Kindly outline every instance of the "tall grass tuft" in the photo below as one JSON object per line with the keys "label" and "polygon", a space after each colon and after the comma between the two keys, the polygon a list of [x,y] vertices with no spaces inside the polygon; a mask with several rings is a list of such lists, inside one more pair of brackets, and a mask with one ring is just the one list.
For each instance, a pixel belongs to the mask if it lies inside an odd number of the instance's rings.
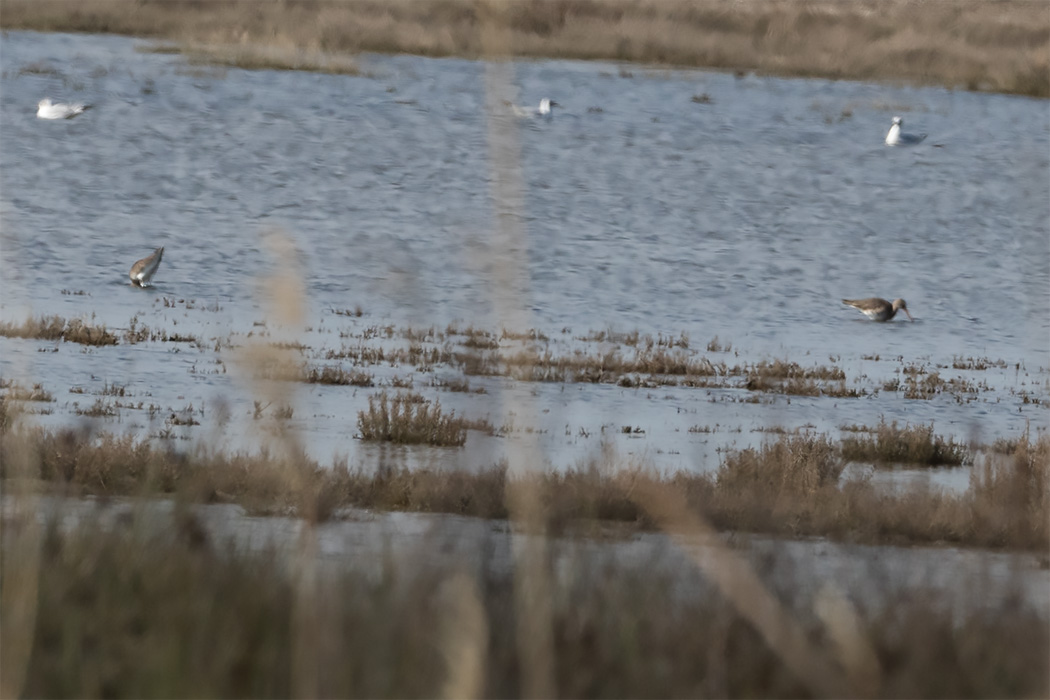
{"label": "tall grass tuft", "polygon": [[94,346],[118,345],[118,338],[103,325],[97,326],[78,319],[66,320],[56,315],[37,319],[30,318],[20,325],[9,322],[0,322],[0,336],[44,340],[60,340]]}
{"label": "tall grass tuft", "polygon": [[746,490],[759,495],[790,499],[809,496],[824,488],[836,486],[844,466],[833,443],[826,436],[794,435],[783,437],[775,443],[765,445],[759,450],[749,448],[728,456],[718,470],[716,479],[719,490],[740,491]]}
{"label": "tall grass tuft", "polygon": [[391,442],[398,444],[424,444],[436,446],[463,446],[466,441],[466,428],[462,419],[456,418],[454,411],[445,414],[439,402],[431,402],[418,394],[398,393],[391,399],[385,391],[377,395],[369,396],[369,409],[358,413],[358,431],[361,439]]}
{"label": "tall grass tuft", "polygon": [[1009,542],[1029,540],[1031,533],[1046,532],[1050,527],[1047,516],[1050,511],[1050,440],[1044,439],[1031,443],[1026,434],[1008,459],[987,458],[973,469],[970,486],[974,496],[974,525],[988,532],[995,542]]}
{"label": "tall grass tuft", "polygon": [[966,448],[950,438],[946,439],[934,434],[932,425],[907,426],[899,428],[896,421],[888,425],[883,419],[876,430],[874,437],[848,437],[842,440],[843,457],[850,461],[861,461],[879,464],[905,464],[925,466],[958,465],[962,464],[967,454]]}

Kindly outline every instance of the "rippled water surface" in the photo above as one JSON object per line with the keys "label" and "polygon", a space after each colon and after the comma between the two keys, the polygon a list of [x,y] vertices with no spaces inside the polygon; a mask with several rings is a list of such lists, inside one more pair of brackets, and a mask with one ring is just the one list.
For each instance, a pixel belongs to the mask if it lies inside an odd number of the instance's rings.
{"label": "rippled water surface", "polygon": [[[771,78],[562,61],[516,63],[513,90],[523,105],[549,95],[565,106],[550,120],[516,121],[524,201],[517,208],[494,204],[495,162],[490,153],[484,63],[365,55],[362,77],[189,66],[178,56],[141,52],[144,43],[122,38],[10,32],[3,39],[0,109],[2,321],[22,321],[28,313],[88,318],[122,330],[131,322],[202,338],[201,344],[144,343],[101,348],[1,338],[3,377],[42,383],[56,398],[40,422],[67,422],[112,384],[159,411],[122,407],[107,428],[249,446],[264,439],[253,416],[261,391],[245,369],[244,350],[260,339],[297,340],[311,363],[375,326],[502,328],[496,299],[519,260],[527,261],[513,300],[559,352],[571,352],[593,330],[688,338],[690,351],[729,363],[774,359],[840,367],[866,394],[861,398],[766,396],[752,404],[748,389],[642,388],[471,377],[483,395],[436,391],[445,369],[376,365],[374,389],[296,384],[292,425],[315,455],[367,461],[376,449],[353,439],[358,409],[396,377],[466,415],[511,428],[503,438],[471,433],[466,450],[404,450],[420,461],[490,463],[517,441],[536,436],[552,464],[573,464],[609,441],[621,452],[668,467],[711,468],[719,447],[758,444],[768,426],[837,428],[893,420],[934,423],[937,433],[986,439],[1046,428],[1050,329],[1050,120],[1046,101],[930,88]],[[977,392],[915,400],[881,388],[911,365],[983,386]],[[839,302],[842,297],[904,297],[917,321],[873,324]],[[281,326],[269,298],[280,272],[290,272],[307,295],[302,321]],[[167,250],[153,289],[131,288],[126,275],[131,263],[162,244]],[[95,104],[77,120],[51,122],[35,119],[35,104],[44,97]],[[882,137],[895,113],[928,139],[916,148],[885,148]],[[499,214],[516,217],[526,235],[508,250],[495,234]],[[201,425],[164,431],[168,414],[193,405]],[[996,366],[973,372],[952,367],[965,358],[988,359]],[[530,398],[536,415],[508,415],[513,398]],[[271,232],[282,231],[294,245],[290,253],[270,246]],[[705,350],[716,336],[723,350]]]}

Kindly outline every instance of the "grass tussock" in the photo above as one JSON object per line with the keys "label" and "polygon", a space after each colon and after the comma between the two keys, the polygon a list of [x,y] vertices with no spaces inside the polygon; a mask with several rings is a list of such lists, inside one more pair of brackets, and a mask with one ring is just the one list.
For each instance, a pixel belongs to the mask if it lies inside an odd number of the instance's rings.
{"label": "grass tussock", "polygon": [[0,322],[0,336],[42,340],[58,340],[92,346],[100,346],[117,345],[119,341],[116,335],[107,330],[104,325],[97,326],[79,319],[64,319],[58,316],[31,318],[19,325],[9,322]]}
{"label": "grass tussock", "polygon": [[362,387],[370,387],[374,385],[374,375],[358,370],[348,371],[338,367],[325,366],[319,369],[315,367],[307,369],[304,374],[304,381],[310,383],[336,385],[348,385]]}
{"label": "grass tussock", "polygon": [[16,382],[0,379],[0,388],[5,390],[3,396],[5,401],[40,402],[53,402],[54,398],[52,394],[44,389],[43,385],[39,383],[35,383],[31,388],[27,388]]}
{"label": "grass tussock", "polygon": [[[741,3],[670,0],[514,0],[493,5],[466,0],[423,2],[407,0],[310,1],[263,3],[252,0],[207,3],[196,0],[48,0],[4,0],[0,20],[2,29],[112,33],[157,38],[193,46],[232,47],[201,54],[200,59],[250,67],[312,67],[304,57],[369,52],[476,57],[483,55],[481,27],[503,32],[502,51],[514,56],[611,60],[756,71],[779,75],[870,80],[897,80],[1044,97],[1050,96],[1050,18],[1040,0],[974,0],[964,3],[899,0],[846,3],[829,0],[757,0]],[[631,71],[621,70],[621,78],[631,78]]]}
{"label": "grass tussock", "polygon": [[454,411],[445,414],[438,402],[431,402],[418,394],[398,393],[391,399],[385,391],[369,397],[369,407],[367,411],[360,411],[358,415],[358,430],[361,439],[391,442],[398,444],[424,444],[436,446],[462,446],[466,441],[466,426],[462,418],[456,418]]}
{"label": "grass tussock", "polygon": [[[1019,441],[1012,455],[987,453],[966,493],[947,493],[918,486],[887,491],[862,478],[841,482],[842,459],[835,445],[825,436],[783,435],[763,448],[730,453],[715,474],[683,472],[665,476],[642,468],[618,465],[609,457],[567,472],[536,471],[531,475],[550,524],[561,528],[588,521],[621,522],[644,528],[652,525],[632,496],[648,484],[672,488],[719,529],[796,536],[820,536],[872,543],[949,543],[957,545],[1046,550],[1050,545],[1050,437]],[[346,507],[389,508],[495,518],[506,517],[506,469],[501,466],[480,472],[383,468],[376,473],[324,467],[301,456],[231,455],[178,452],[129,437],[9,427],[0,446],[0,476],[7,478],[19,455],[38,455],[33,477],[74,494],[101,495],[180,494],[193,501],[238,503],[253,513],[287,513],[324,520]],[[465,440],[465,428],[435,405],[380,394],[361,420],[378,436],[385,434],[422,441],[432,435],[437,415],[447,422],[442,439]],[[406,425],[423,412],[425,425]]]}
{"label": "grass tussock", "polygon": [[1011,455],[1006,460],[991,458],[976,466],[971,476],[971,491],[974,495],[975,521],[997,541],[1004,542],[1026,537],[1030,533],[1046,529],[1050,512],[1050,439],[1044,438],[1032,443],[1026,434],[1015,446]]}
{"label": "grass tussock", "polygon": [[762,499],[791,499],[811,496],[826,486],[836,486],[844,466],[833,443],[824,436],[796,435],[785,437],[758,450],[750,448],[731,454],[722,464],[716,475],[716,482],[719,489],[725,492],[749,491],[756,497]]}
{"label": "grass tussock", "polygon": [[869,462],[882,465],[893,464],[904,464],[924,466],[956,466],[963,463],[967,455],[966,447],[957,443],[952,438],[946,439],[933,433],[933,425],[923,425],[898,427],[896,420],[889,425],[882,420],[871,437],[848,437],[842,440],[842,455],[848,461]]}
{"label": "grass tussock", "polygon": [[[317,697],[438,697],[450,692],[451,679],[467,675],[477,697],[515,697],[522,694],[521,660],[515,633],[527,611],[515,602],[515,581],[485,544],[475,567],[450,557],[428,557],[436,542],[421,543],[415,557],[379,557],[373,567],[322,568],[305,588],[292,561],[274,549],[252,550],[221,539],[186,508],[152,528],[131,522],[115,528],[91,517],[69,531],[52,519],[43,533],[39,565],[23,695],[30,697],[289,697],[295,694],[296,661],[307,648]],[[697,572],[661,565],[659,556],[624,561],[602,552],[563,558],[558,569],[568,574],[551,578],[551,651],[555,694],[566,697],[805,697],[810,691],[763,639]],[[880,682],[872,697],[1045,697],[1050,649],[1043,619],[1026,605],[1009,600],[961,612],[941,602],[935,589],[896,593],[884,606],[856,606],[856,631],[872,648]],[[773,586],[796,578],[773,560],[759,567],[759,575]],[[807,637],[828,646],[827,632],[812,613],[798,614]],[[4,544],[9,549],[26,524],[4,527]]]}

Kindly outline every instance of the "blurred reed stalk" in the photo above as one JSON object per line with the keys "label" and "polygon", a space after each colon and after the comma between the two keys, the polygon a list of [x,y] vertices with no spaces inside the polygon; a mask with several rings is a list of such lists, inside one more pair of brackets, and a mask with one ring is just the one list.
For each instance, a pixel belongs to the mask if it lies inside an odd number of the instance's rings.
{"label": "blurred reed stalk", "polygon": [[[11,476],[6,479],[4,490],[4,505],[0,514],[5,529],[14,528],[15,534],[4,533],[4,539],[11,543],[4,549],[0,571],[0,690],[1,698],[21,697],[33,648],[36,623],[43,532],[37,517],[39,501],[34,484],[39,473],[38,455],[33,451],[31,443],[22,441],[17,450],[7,452],[5,468]],[[19,417],[7,414],[3,419],[16,421]],[[5,410],[9,412],[17,410],[8,405]]]}
{"label": "blurred reed stalk", "polygon": [[[37,623],[40,570],[42,559],[43,529],[37,518],[40,500],[36,486],[40,471],[40,455],[31,442],[17,441],[15,445],[5,444],[3,469],[6,473],[0,510],[5,546],[0,559],[0,698],[21,697],[26,683]],[[17,271],[20,260],[12,260],[9,245],[0,258],[0,278],[8,289],[22,281]],[[21,418],[18,402],[0,401],[4,405],[0,415],[0,440],[4,440]],[[12,374],[30,378],[29,367],[16,368]]]}
{"label": "blurred reed stalk", "polygon": [[[503,101],[514,101],[513,65],[506,60],[511,39],[504,16],[512,9],[509,0],[478,0],[483,55],[487,58],[484,73],[491,193],[495,219],[493,233],[493,301],[497,319],[506,328],[531,328],[527,306],[528,280],[528,234],[524,226],[524,194],[517,121],[501,114]],[[546,516],[537,480],[527,476],[544,462],[532,438],[522,440],[518,448],[509,454],[506,502],[511,521],[527,533],[512,539],[518,649],[522,666],[522,693],[524,697],[554,698],[556,690],[553,653],[554,645],[551,602],[552,597],[546,535]],[[529,394],[525,392],[502,392],[503,415],[514,415],[531,424],[538,414]]]}
{"label": "blurred reed stalk", "polygon": [[[293,603],[290,613],[291,655],[291,688],[293,697],[315,698],[320,696],[320,648],[322,615],[318,576],[318,540],[317,531],[319,494],[308,474],[309,464],[299,440],[286,421],[279,421],[276,426],[278,442],[287,457],[281,461],[286,490],[294,494],[302,520],[292,569]],[[299,255],[291,238],[279,229],[264,233],[265,241],[276,263],[274,274],[260,281],[269,310],[268,319],[281,329],[301,329],[306,317],[303,275],[297,263]],[[298,360],[292,349],[261,341],[245,350],[242,361],[249,368],[249,376],[259,376],[261,368],[269,368],[279,375],[294,372]],[[269,403],[282,406],[293,406],[295,382],[258,381],[253,389]]]}
{"label": "blurred reed stalk", "polygon": [[[634,488],[634,497],[655,521],[692,559],[704,575],[716,585],[719,591],[744,619],[748,620],[789,669],[819,697],[858,697],[877,693],[877,687],[870,687],[862,694],[859,688],[850,686],[840,670],[819,647],[810,642],[802,628],[764,585],[746,560],[726,546],[715,530],[699,515],[691,511],[681,493],[652,481],[639,481]],[[866,640],[850,637],[843,648],[851,650],[868,646]],[[870,673],[863,675],[857,673],[849,677],[862,678],[870,684],[877,684]],[[855,666],[854,656],[847,656],[843,665],[848,668]],[[859,655],[864,659],[875,658],[870,648]]]}

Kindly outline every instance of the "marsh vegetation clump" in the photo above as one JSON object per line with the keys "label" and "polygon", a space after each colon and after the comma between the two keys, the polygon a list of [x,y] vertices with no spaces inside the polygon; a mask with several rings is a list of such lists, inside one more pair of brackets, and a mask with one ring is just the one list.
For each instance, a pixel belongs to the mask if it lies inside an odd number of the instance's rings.
{"label": "marsh vegetation clump", "polygon": [[96,418],[116,417],[118,413],[117,407],[99,398],[90,406],[86,408],[82,408],[75,404],[73,409],[77,415]]}
{"label": "marsh vegetation clump", "polygon": [[762,361],[743,368],[733,367],[733,373],[744,373],[746,377],[745,388],[752,391],[803,396],[825,396],[853,398],[865,395],[864,390],[846,386],[846,374],[841,368],[833,366],[817,366],[805,368],[797,363],[780,359],[771,361]]}
{"label": "marsh vegetation clump", "polygon": [[347,371],[339,367],[325,366],[319,369],[315,367],[307,368],[304,374],[304,379],[307,383],[337,385],[345,385],[363,387],[370,387],[374,385],[374,375],[358,370]]}
{"label": "marsh vegetation clump", "polygon": [[93,346],[118,345],[118,338],[103,325],[97,326],[79,319],[64,319],[58,316],[49,316],[36,319],[30,317],[20,325],[9,322],[0,322],[0,336],[44,340],[59,340]]}
{"label": "marsh vegetation clump", "polygon": [[872,431],[874,435],[870,437],[848,437],[842,440],[842,453],[845,460],[881,464],[904,464],[926,466],[955,466],[963,463],[968,454],[965,446],[955,442],[953,438],[946,439],[933,433],[933,424],[898,427],[897,421],[887,424],[884,420]]}
{"label": "marsh vegetation clump", "polygon": [[399,393],[390,398],[385,391],[369,397],[369,409],[358,413],[358,431],[361,439],[390,442],[398,444],[424,444],[436,446],[462,446],[466,441],[466,427],[463,419],[456,417],[454,411],[446,413],[438,401],[432,402],[418,394]]}
{"label": "marsh vegetation clump", "polygon": [[[837,445],[824,435],[786,434],[760,448],[729,452],[716,473],[681,472],[665,474],[607,456],[563,473],[540,466],[518,479],[528,479],[542,500],[548,522],[566,528],[581,520],[615,521],[643,528],[652,526],[633,495],[648,488],[668,488],[682,495],[689,509],[708,518],[718,529],[798,536],[822,536],[864,542],[947,543],[1040,550],[1050,546],[1050,437],[1019,440],[1011,456],[988,452],[967,492],[956,494],[916,487],[886,491],[864,478],[840,482],[844,462]],[[200,451],[180,452],[129,436],[73,431],[50,432],[37,428],[11,428],[8,419],[0,445],[0,478],[8,478],[19,454],[38,455],[32,477],[72,494],[121,495],[176,494],[191,501],[239,503],[251,513],[327,517],[344,507],[404,509],[498,518],[507,517],[505,464],[482,470],[418,470],[387,466],[374,471],[324,467],[300,454],[279,456],[270,453],[225,455]],[[358,420],[375,440],[406,441],[442,440],[442,444],[463,444],[466,429],[490,429],[485,422],[467,423],[417,395],[385,396],[372,396],[371,412],[362,411]],[[0,401],[4,418],[8,402]]]}
{"label": "marsh vegetation clump", "polygon": [[974,466],[970,487],[974,495],[974,516],[976,526],[986,531],[995,542],[1030,541],[1033,533],[1045,533],[1050,527],[1050,440],[1043,438],[1033,443],[1026,433],[1015,445],[1011,454],[1005,459],[989,458]]}
{"label": "marsh vegetation clump", "polygon": [[0,379],[0,388],[5,390],[3,398],[9,401],[38,402],[54,402],[54,397],[50,392],[46,391],[41,383],[34,383],[31,388],[27,388],[16,382]]}
{"label": "marsh vegetation clump", "polygon": [[811,496],[827,486],[836,487],[844,465],[836,447],[826,436],[800,434],[786,436],[759,449],[749,448],[729,455],[717,471],[716,482],[719,489],[731,492],[749,492],[761,498],[779,499]]}

